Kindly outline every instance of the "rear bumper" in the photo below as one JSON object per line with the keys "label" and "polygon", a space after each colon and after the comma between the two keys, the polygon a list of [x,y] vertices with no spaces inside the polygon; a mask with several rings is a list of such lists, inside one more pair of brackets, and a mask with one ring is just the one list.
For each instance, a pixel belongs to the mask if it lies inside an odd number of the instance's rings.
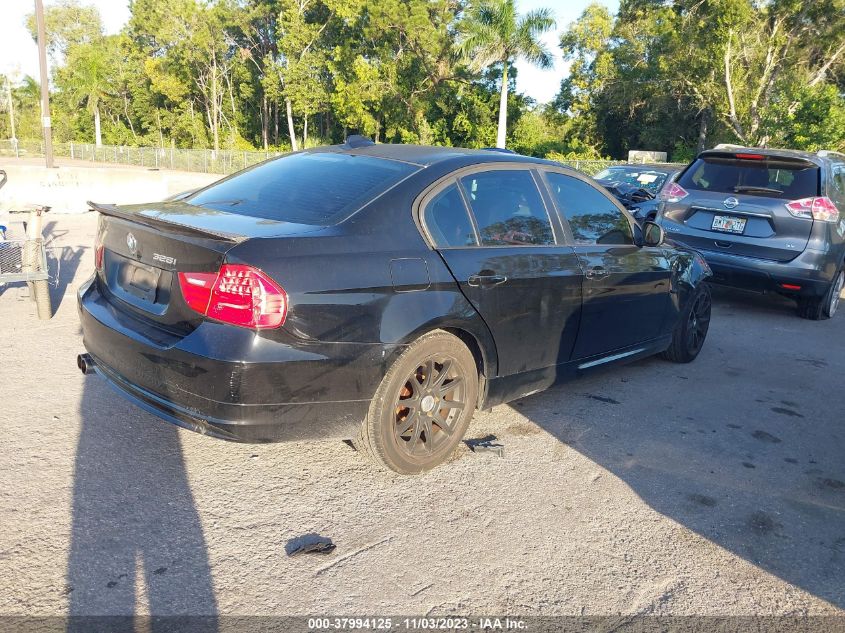
{"label": "rear bumper", "polygon": [[321,343],[294,345],[263,337],[251,330],[214,323],[203,323],[187,336],[177,338],[157,330],[105,301],[92,282],[81,287],[78,298],[84,345],[96,363],[96,370],[113,388],[136,404],[166,420],[194,431],[232,441],[267,442],[353,437],[367,413],[372,396],[400,347],[377,344]]}
{"label": "rear bumper", "polygon": [[[807,249],[790,262],[779,262],[698,249],[713,271],[712,283],[759,291],[776,291],[801,296],[823,296],[827,291],[837,268],[829,253]],[[783,284],[790,286],[798,286],[801,288],[784,288]]]}

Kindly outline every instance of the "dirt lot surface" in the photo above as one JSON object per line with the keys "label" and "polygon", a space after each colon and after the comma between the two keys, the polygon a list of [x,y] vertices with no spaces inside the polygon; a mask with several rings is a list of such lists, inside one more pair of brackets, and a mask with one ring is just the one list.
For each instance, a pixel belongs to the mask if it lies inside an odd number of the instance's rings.
{"label": "dirt lot surface", "polygon": [[[845,351],[845,313],[828,322],[800,321],[788,300],[717,290],[710,336],[699,359],[687,367],[649,359],[475,415],[468,437],[495,435],[505,447],[504,458],[471,453],[464,445],[449,463],[423,476],[406,478],[375,471],[349,445],[333,441],[303,444],[239,445],[200,436],[162,422],[120,398],[98,376],[82,376],[74,363],[82,349],[74,293],[91,271],[95,216],[53,216],[48,226],[54,263],[61,259],[61,275],[53,294],[59,310],[52,321],[37,321],[35,307],[16,286],[0,293],[0,339],[4,350],[0,373],[0,614],[295,614],[318,613],[375,614],[516,613],[529,614],[845,614]],[[338,548],[328,555],[286,556],[286,547],[307,533],[331,537]]]}

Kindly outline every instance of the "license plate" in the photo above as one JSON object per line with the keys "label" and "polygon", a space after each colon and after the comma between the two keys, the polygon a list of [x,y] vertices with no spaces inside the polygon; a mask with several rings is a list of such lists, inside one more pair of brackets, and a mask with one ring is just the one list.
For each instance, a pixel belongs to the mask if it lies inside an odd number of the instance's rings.
{"label": "license plate", "polygon": [[714,230],[740,234],[743,233],[746,223],[746,218],[742,218],[731,216],[723,216],[717,215],[713,217],[712,228]]}

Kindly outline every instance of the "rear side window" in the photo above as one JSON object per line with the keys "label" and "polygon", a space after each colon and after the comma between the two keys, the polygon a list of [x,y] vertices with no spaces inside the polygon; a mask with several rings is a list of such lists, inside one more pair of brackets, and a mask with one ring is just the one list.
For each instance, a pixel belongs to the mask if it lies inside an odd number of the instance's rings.
{"label": "rear side window", "polygon": [[592,186],[578,179],[559,173],[547,172],[546,175],[553,195],[571,230],[575,244],[580,245],[605,244],[610,245],[634,244],[631,226],[627,218],[610,199]]}
{"label": "rear side window", "polygon": [[471,174],[461,179],[461,183],[468,196],[477,227],[482,246],[525,245],[550,245],[555,243],[554,237],[547,211],[532,174],[526,170],[492,170]]}
{"label": "rear side window", "polygon": [[743,193],[753,195],[795,200],[819,195],[819,168],[806,162],[773,157],[752,160],[738,159],[733,156],[707,156],[698,159],[681,177],[678,182],[685,190],[699,190],[730,194]]}
{"label": "rear side window", "polygon": [[472,246],[476,245],[475,234],[462,197],[457,185],[452,184],[436,196],[426,207],[424,213],[424,222],[432,239],[438,248]]}
{"label": "rear side window", "polygon": [[185,201],[194,205],[254,217],[312,225],[331,225],[341,220],[418,169],[405,163],[378,158],[325,152],[295,154],[266,162],[224,180],[190,197]]}

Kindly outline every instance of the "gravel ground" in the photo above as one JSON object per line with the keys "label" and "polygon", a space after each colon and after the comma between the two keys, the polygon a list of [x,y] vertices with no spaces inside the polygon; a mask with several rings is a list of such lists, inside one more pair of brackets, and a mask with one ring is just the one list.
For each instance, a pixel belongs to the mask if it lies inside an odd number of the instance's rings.
{"label": "gravel ground", "polygon": [[[0,614],[387,614],[445,613],[746,615],[759,614],[845,614],[845,438],[843,427],[845,315],[820,323],[798,320],[789,301],[718,289],[709,341],[696,363],[679,367],[653,358],[475,415],[468,437],[496,436],[505,446],[505,458],[460,450],[447,465],[411,479],[375,471],[348,445],[333,441],[297,444],[237,445],[183,431],[139,410],[112,392],[98,376],[81,376],[74,361],[82,347],[73,293],[91,271],[94,215],[51,217],[52,261],[62,260],[55,319],[38,322],[34,306],[15,286],[0,294],[0,336],[5,354],[0,369],[0,482]],[[331,555],[288,557],[284,548],[307,533],[330,537],[338,547]]]}

